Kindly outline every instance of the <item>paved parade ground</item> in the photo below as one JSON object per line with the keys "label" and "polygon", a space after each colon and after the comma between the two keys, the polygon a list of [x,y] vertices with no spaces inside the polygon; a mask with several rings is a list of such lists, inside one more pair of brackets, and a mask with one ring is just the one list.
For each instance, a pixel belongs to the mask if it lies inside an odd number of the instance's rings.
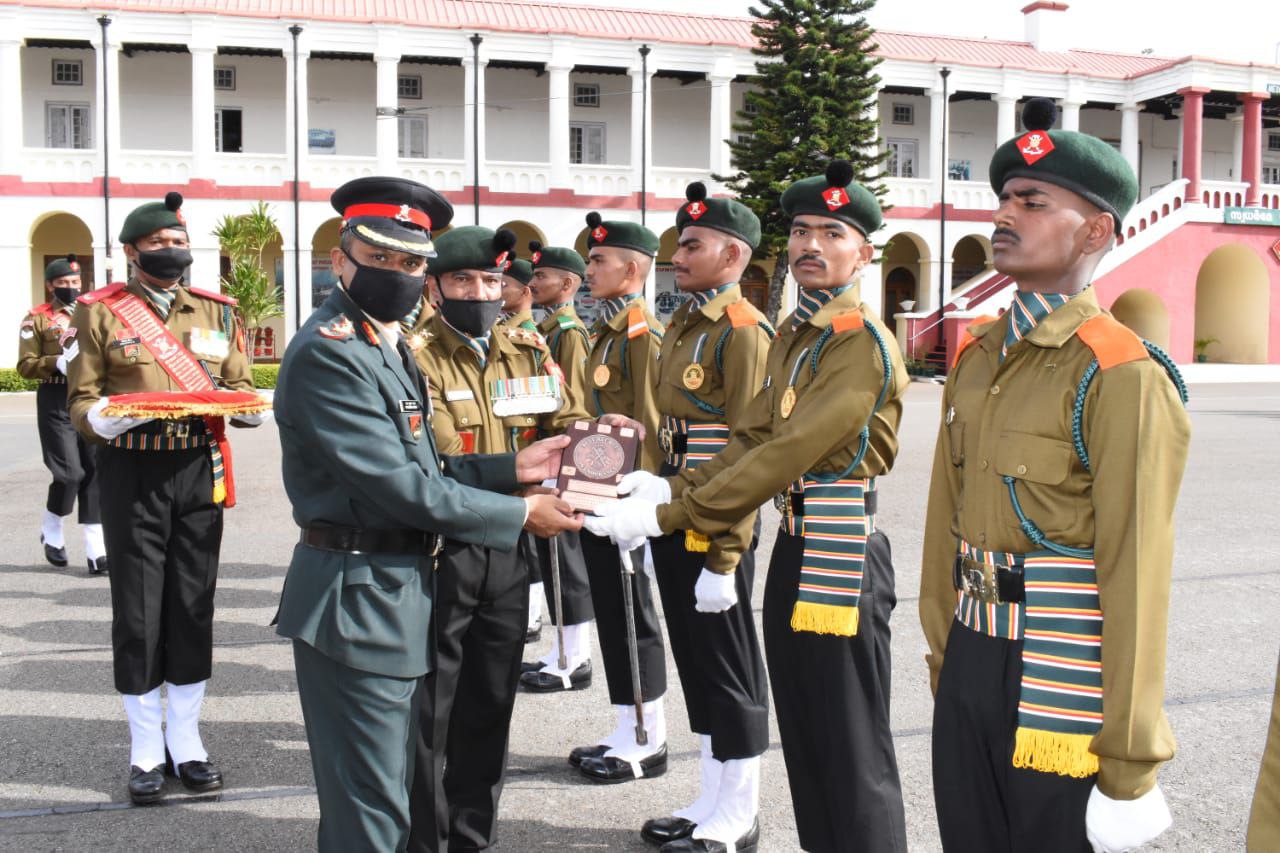
{"label": "paved parade ground", "polygon": [[[275,426],[233,434],[240,506],[227,514],[216,605],[214,670],[203,712],[205,744],[226,777],[225,791],[214,797],[187,797],[172,779],[161,807],[130,807],[127,795],[128,731],[119,697],[112,688],[109,641],[110,605],[106,579],[86,575],[79,529],[68,525],[69,569],[45,565],[37,537],[48,477],[40,462],[32,394],[0,396],[0,850],[313,850],[317,810],[289,646],[269,628],[296,534],[280,479]],[[1193,444],[1178,511],[1166,702],[1180,751],[1159,777],[1176,820],[1155,850],[1240,850],[1266,728],[1280,637],[1280,384],[1192,386]],[[590,690],[551,696],[520,695],[516,703],[508,780],[501,804],[499,850],[652,850],[637,835],[641,822],[690,802],[697,782],[697,741],[688,731],[673,663],[666,709],[672,762],[666,776],[606,788],[586,781],[564,761],[569,749],[605,734],[614,726],[597,654],[597,678]],[[937,850],[929,757],[931,702],[917,611],[922,525],[939,408],[939,386],[915,384],[907,395],[898,465],[881,483],[879,527],[891,537],[898,577],[894,635],[893,722],[912,850]],[[762,767],[762,851],[798,850],[777,727]],[[761,562],[766,565],[777,515],[767,510]],[[551,631],[525,658],[546,650]],[[757,620],[764,582],[756,578]]]}

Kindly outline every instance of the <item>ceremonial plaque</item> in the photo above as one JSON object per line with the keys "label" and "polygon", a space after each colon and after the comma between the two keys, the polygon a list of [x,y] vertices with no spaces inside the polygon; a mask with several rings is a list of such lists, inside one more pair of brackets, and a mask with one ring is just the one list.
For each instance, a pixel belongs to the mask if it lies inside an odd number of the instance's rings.
{"label": "ceremonial plaque", "polygon": [[617,483],[634,469],[639,446],[639,437],[634,429],[614,427],[591,421],[576,421],[569,428],[570,443],[563,451],[562,464],[557,483],[560,494],[577,511],[592,512],[601,504],[618,498]]}

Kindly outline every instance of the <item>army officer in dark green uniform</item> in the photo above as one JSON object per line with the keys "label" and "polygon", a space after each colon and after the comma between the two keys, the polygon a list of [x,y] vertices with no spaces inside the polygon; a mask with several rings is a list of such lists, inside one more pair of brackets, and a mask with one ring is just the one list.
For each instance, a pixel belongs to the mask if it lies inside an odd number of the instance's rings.
{"label": "army officer in dark green uniform", "polygon": [[422,677],[430,668],[428,639],[432,615],[432,570],[443,537],[502,550],[513,549],[523,528],[544,536],[581,526],[564,502],[550,495],[512,496],[525,483],[539,483],[556,474],[566,437],[535,443],[518,454],[442,457],[438,454],[430,425],[429,397],[398,323],[421,298],[428,257],[433,256],[431,231],[448,225],[453,208],[435,191],[406,179],[372,177],[354,180],[335,191],[331,201],[344,220],[340,246],[330,254],[340,284],[297,334],[284,355],[275,402],[283,456],[283,480],[301,531],[282,593],[278,633],[293,639],[296,671],[321,811],[318,846],[321,851],[404,850],[409,835],[408,797]]}

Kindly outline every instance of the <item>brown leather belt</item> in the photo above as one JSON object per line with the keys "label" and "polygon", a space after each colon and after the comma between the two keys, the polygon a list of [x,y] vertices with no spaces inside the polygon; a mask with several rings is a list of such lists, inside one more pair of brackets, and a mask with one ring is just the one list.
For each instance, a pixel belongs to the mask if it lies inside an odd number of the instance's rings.
{"label": "brown leather belt", "polygon": [[401,554],[412,553],[430,556],[438,555],[443,545],[443,538],[435,534],[414,530],[371,530],[334,526],[314,526],[301,529],[300,543],[320,550],[356,554]]}

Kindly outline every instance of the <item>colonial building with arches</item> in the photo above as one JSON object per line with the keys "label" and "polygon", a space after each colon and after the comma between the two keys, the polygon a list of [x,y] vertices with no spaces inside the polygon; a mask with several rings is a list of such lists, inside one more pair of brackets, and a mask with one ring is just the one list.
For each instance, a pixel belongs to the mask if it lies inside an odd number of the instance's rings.
{"label": "colonial building with arches", "polygon": [[[174,188],[184,194],[193,244],[192,284],[217,289],[223,262],[213,227],[265,200],[279,225],[280,241],[266,253],[284,290],[284,313],[261,343],[270,359],[333,283],[328,258],[339,224],[326,200],[335,186],[360,175],[393,174],[421,180],[443,191],[457,207],[456,223],[511,227],[521,240],[584,247],[584,213],[643,221],[663,238],[650,293],[661,316],[679,304],[670,270],[675,218],[687,182],[733,172],[727,140],[754,68],[750,19],[499,0],[464,2],[338,0],[322,6],[243,0],[214,15],[194,0],[116,0],[106,16],[56,0],[27,0],[0,10],[0,202],[11,236],[0,244],[9,286],[0,291],[0,315],[14,327],[41,294],[44,260],[76,251],[96,286],[126,275],[115,234],[130,208]],[[883,261],[866,271],[865,301],[895,326],[905,353],[942,362],[969,318],[1007,306],[1013,284],[991,269],[992,194],[985,169],[996,144],[1014,134],[1020,101],[1035,95],[1059,100],[1062,127],[1090,132],[1116,145],[1140,175],[1141,199],[1097,279],[1104,305],[1182,360],[1280,363],[1280,68],[1221,59],[1124,55],[1055,42],[1067,4],[1035,1],[1021,9],[1028,31],[1023,41],[978,40],[924,33],[878,32],[881,90],[875,109],[888,162]],[[755,262],[743,280],[748,296],[763,306],[771,261]],[[0,339],[5,359],[16,357],[16,335]]]}

